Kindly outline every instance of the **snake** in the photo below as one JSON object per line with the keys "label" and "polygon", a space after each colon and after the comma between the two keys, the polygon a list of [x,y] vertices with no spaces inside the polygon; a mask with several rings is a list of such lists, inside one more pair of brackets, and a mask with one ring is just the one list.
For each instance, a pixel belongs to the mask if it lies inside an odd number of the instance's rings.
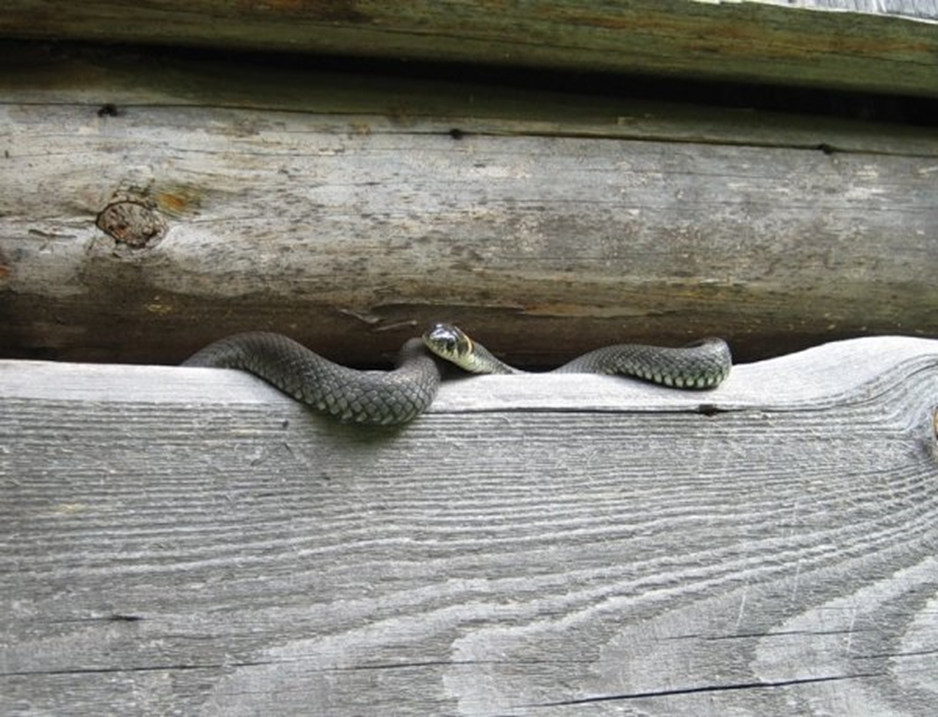
{"label": "snake", "polygon": [[[183,362],[182,366],[240,369],[263,379],[287,395],[323,414],[347,423],[390,426],[405,424],[418,416],[433,402],[442,379],[444,367],[454,365],[469,373],[482,374],[527,374],[499,359],[453,324],[438,323],[431,326],[422,336],[408,339],[400,349],[394,369],[383,371],[354,369],[335,363],[282,334],[269,332],[248,332],[231,335],[208,345]],[[706,338],[681,347],[674,348],[632,343],[608,346],[588,352],[552,371],[557,373],[619,374],[678,389],[713,389],[729,375],[732,363],[730,349],[722,338]]]}

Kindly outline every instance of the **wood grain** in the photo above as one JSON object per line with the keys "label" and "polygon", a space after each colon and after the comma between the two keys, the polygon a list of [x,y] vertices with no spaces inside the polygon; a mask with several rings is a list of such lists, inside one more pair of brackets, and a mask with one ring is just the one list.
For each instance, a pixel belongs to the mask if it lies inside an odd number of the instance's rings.
{"label": "wood grain", "polygon": [[[405,340],[432,321],[455,320],[519,364],[554,365],[576,353],[617,340],[681,343],[705,334],[727,335],[742,358],[764,357],[836,338],[898,332],[938,337],[938,236],[938,195],[934,191],[938,144],[936,130],[547,93],[524,93],[468,85],[410,82],[166,60],[151,68],[145,58],[108,54],[66,59],[15,56],[0,79],[8,104],[0,106],[4,172],[0,187],[0,351],[8,357],[177,363],[210,340],[235,331],[262,329],[283,331],[342,361],[365,364],[389,358]],[[142,215],[137,233],[120,223]]]}
{"label": "wood grain", "polygon": [[0,362],[0,707],[4,714],[314,714],[329,715],[878,714],[929,715],[936,697],[938,482],[935,412],[938,407],[938,342],[895,337],[832,344],[782,359],[737,368],[729,382],[713,393],[683,393],[602,377],[541,376],[476,378],[448,383],[430,412],[399,432],[356,430],[320,420],[249,375],[213,370]]}
{"label": "wood grain", "polygon": [[685,77],[935,96],[938,91],[938,41],[932,28],[938,9],[933,0],[910,3],[899,0],[806,0],[796,3],[779,0],[717,3],[694,0],[638,0],[597,3],[586,0],[543,0],[521,3],[472,2],[450,0],[401,4],[366,0],[305,3],[231,3],[224,0],[203,0],[196,6],[182,0],[165,0],[157,5],[122,0],[87,0],[67,5],[50,0],[7,0],[0,23],[2,37],[160,44],[221,48],[279,50],[384,58],[575,70],[640,73],[658,77]]}

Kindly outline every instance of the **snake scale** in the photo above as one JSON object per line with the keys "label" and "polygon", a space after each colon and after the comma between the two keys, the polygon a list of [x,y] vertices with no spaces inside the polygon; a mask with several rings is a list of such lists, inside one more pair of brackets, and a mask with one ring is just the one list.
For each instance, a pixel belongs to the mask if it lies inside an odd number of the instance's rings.
{"label": "snake scale", "polygon": [[[389,371],[360,371],[334,363],[281,334],[262,332],[236,334],[210,344],[185,361],[183,366],[229,368],[247,371],[267,381],[288,395],[320,412],[345,422],[376,425],[398,425],[412,420],[432,403],[442,378],[440,358],[472,373],[525,373],[502,362],[456,327],[448,324],[435,324],[420,338],[409,339],[400,350],[395,368]],[[616,374],[626,375],[677,388],[706,389],[718,386],[731,370],[730,349],[722,339],[711,338],[680,348],[669,348],[636,344],[621,344],[591,351],[558,368],[554,372]]]}

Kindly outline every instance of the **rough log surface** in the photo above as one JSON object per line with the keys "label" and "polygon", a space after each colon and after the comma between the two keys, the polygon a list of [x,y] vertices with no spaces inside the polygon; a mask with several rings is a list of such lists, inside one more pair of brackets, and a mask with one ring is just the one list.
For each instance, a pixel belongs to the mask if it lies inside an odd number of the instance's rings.
{"label": "rough log surface", "polygon": [[177,362],[213,338],[244,329],[282,330],[339,360],[361,364],[390,357],[403,341],[432,320],[456,320],[517,363],[551,365],[584,350],[621,339],[676,343],[707,333],[728,336],[741,358],[765,357],[827,340],[874,333],[938,335],[937,130],[493,88],[255,68],[103,53],[61,57],[21,52],[8,54],[0,78],[0,165],[0,352],[7,357]]}
{"label": "rough log surface", "polygon": [[347,2],[232,3],[227,0],[164,0],[157,4],[125,0],[86,0],[69,4],[50,0],[6,0],[0,19],[0,37],[66,39],[311,52],[383,58],[638,73],[656,76],[784,84],[936,96],[938,92],[938,41],[933,22],[938,16],[938,4],[932,0],[829,0],[722,2],[687,0],[637,0],[596,3],[589,0],[541,0],[516,4],[458,0],[400,3],[366,0]]}
{"label": "rough log surface", "polygon": [[610,715],[634,711],[647,715],[932,715],[938,695],[938,447],[938,341],[880,337],[832,344],[789,357],[737,368],[725,386],[710,394],[681,393],[612,378],[557,376],[475,378],[446,384],[432,411],[398,433],[358,430],[327,423],[248,375],[218,370],[0,362],[0,712],[5,714],[370,715]]}

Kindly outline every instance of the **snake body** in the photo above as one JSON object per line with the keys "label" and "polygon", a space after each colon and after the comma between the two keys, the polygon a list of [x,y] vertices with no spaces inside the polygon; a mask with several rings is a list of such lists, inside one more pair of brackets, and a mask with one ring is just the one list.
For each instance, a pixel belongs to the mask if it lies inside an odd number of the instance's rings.
{"label": "snake body", "polygon": [[[670,387],[686,389],[708,389],[718,386],[729,373],[732,361],[729,347],[723,339],[707,338],[679,348],[671,348],[638,344],[623,344],[604,347],[587,353],[553,370],[554,373],[580,373],[615,374],[635,377]],[[495,357],[483,346],[475,342],[457,327],[447,324],[435,324],[424,336],[424,341],[433,352],[469,372],[485,374],[520,374],[525,372],[508,365]]]}
{"label": "snake body", "polygon": [[[456,327],[448,324],[436,324],[420,338],[409,339],[400,350],[395,369],[388,371],[360,371],[334,363],[281,334],[262,332],[236,334],[210,344],[185,361],[183,366],[229,368],[247,371],[267,381],[288,395],[320,412],[345,422],[378,425],[398,425],[412,420],[432,403],[441,380],[441,369],[437,356],[472,373],[525,373],[502,362]],[[620,344],[591,351],[553,371],[564,373],[623,374],[678,388],[703,389],[716,387],[728,374],[731,364],[730,350],[722,339],[707,339],[679,349],[634,344]]]}
{"label": "snake body", "polygon": [[408,422],[428,407],[434,398],[441,380],[440,369],[420,338],[409,339],[400,350],[395,369],[390,371],[360,371],[334,363],[280,333],[250,332],[233,335],[208,345],[185,361],[183,366],[231,368],[247,371],[267,381],[288,395],[320,412],[346,422],[377,425],[394,425]]}

